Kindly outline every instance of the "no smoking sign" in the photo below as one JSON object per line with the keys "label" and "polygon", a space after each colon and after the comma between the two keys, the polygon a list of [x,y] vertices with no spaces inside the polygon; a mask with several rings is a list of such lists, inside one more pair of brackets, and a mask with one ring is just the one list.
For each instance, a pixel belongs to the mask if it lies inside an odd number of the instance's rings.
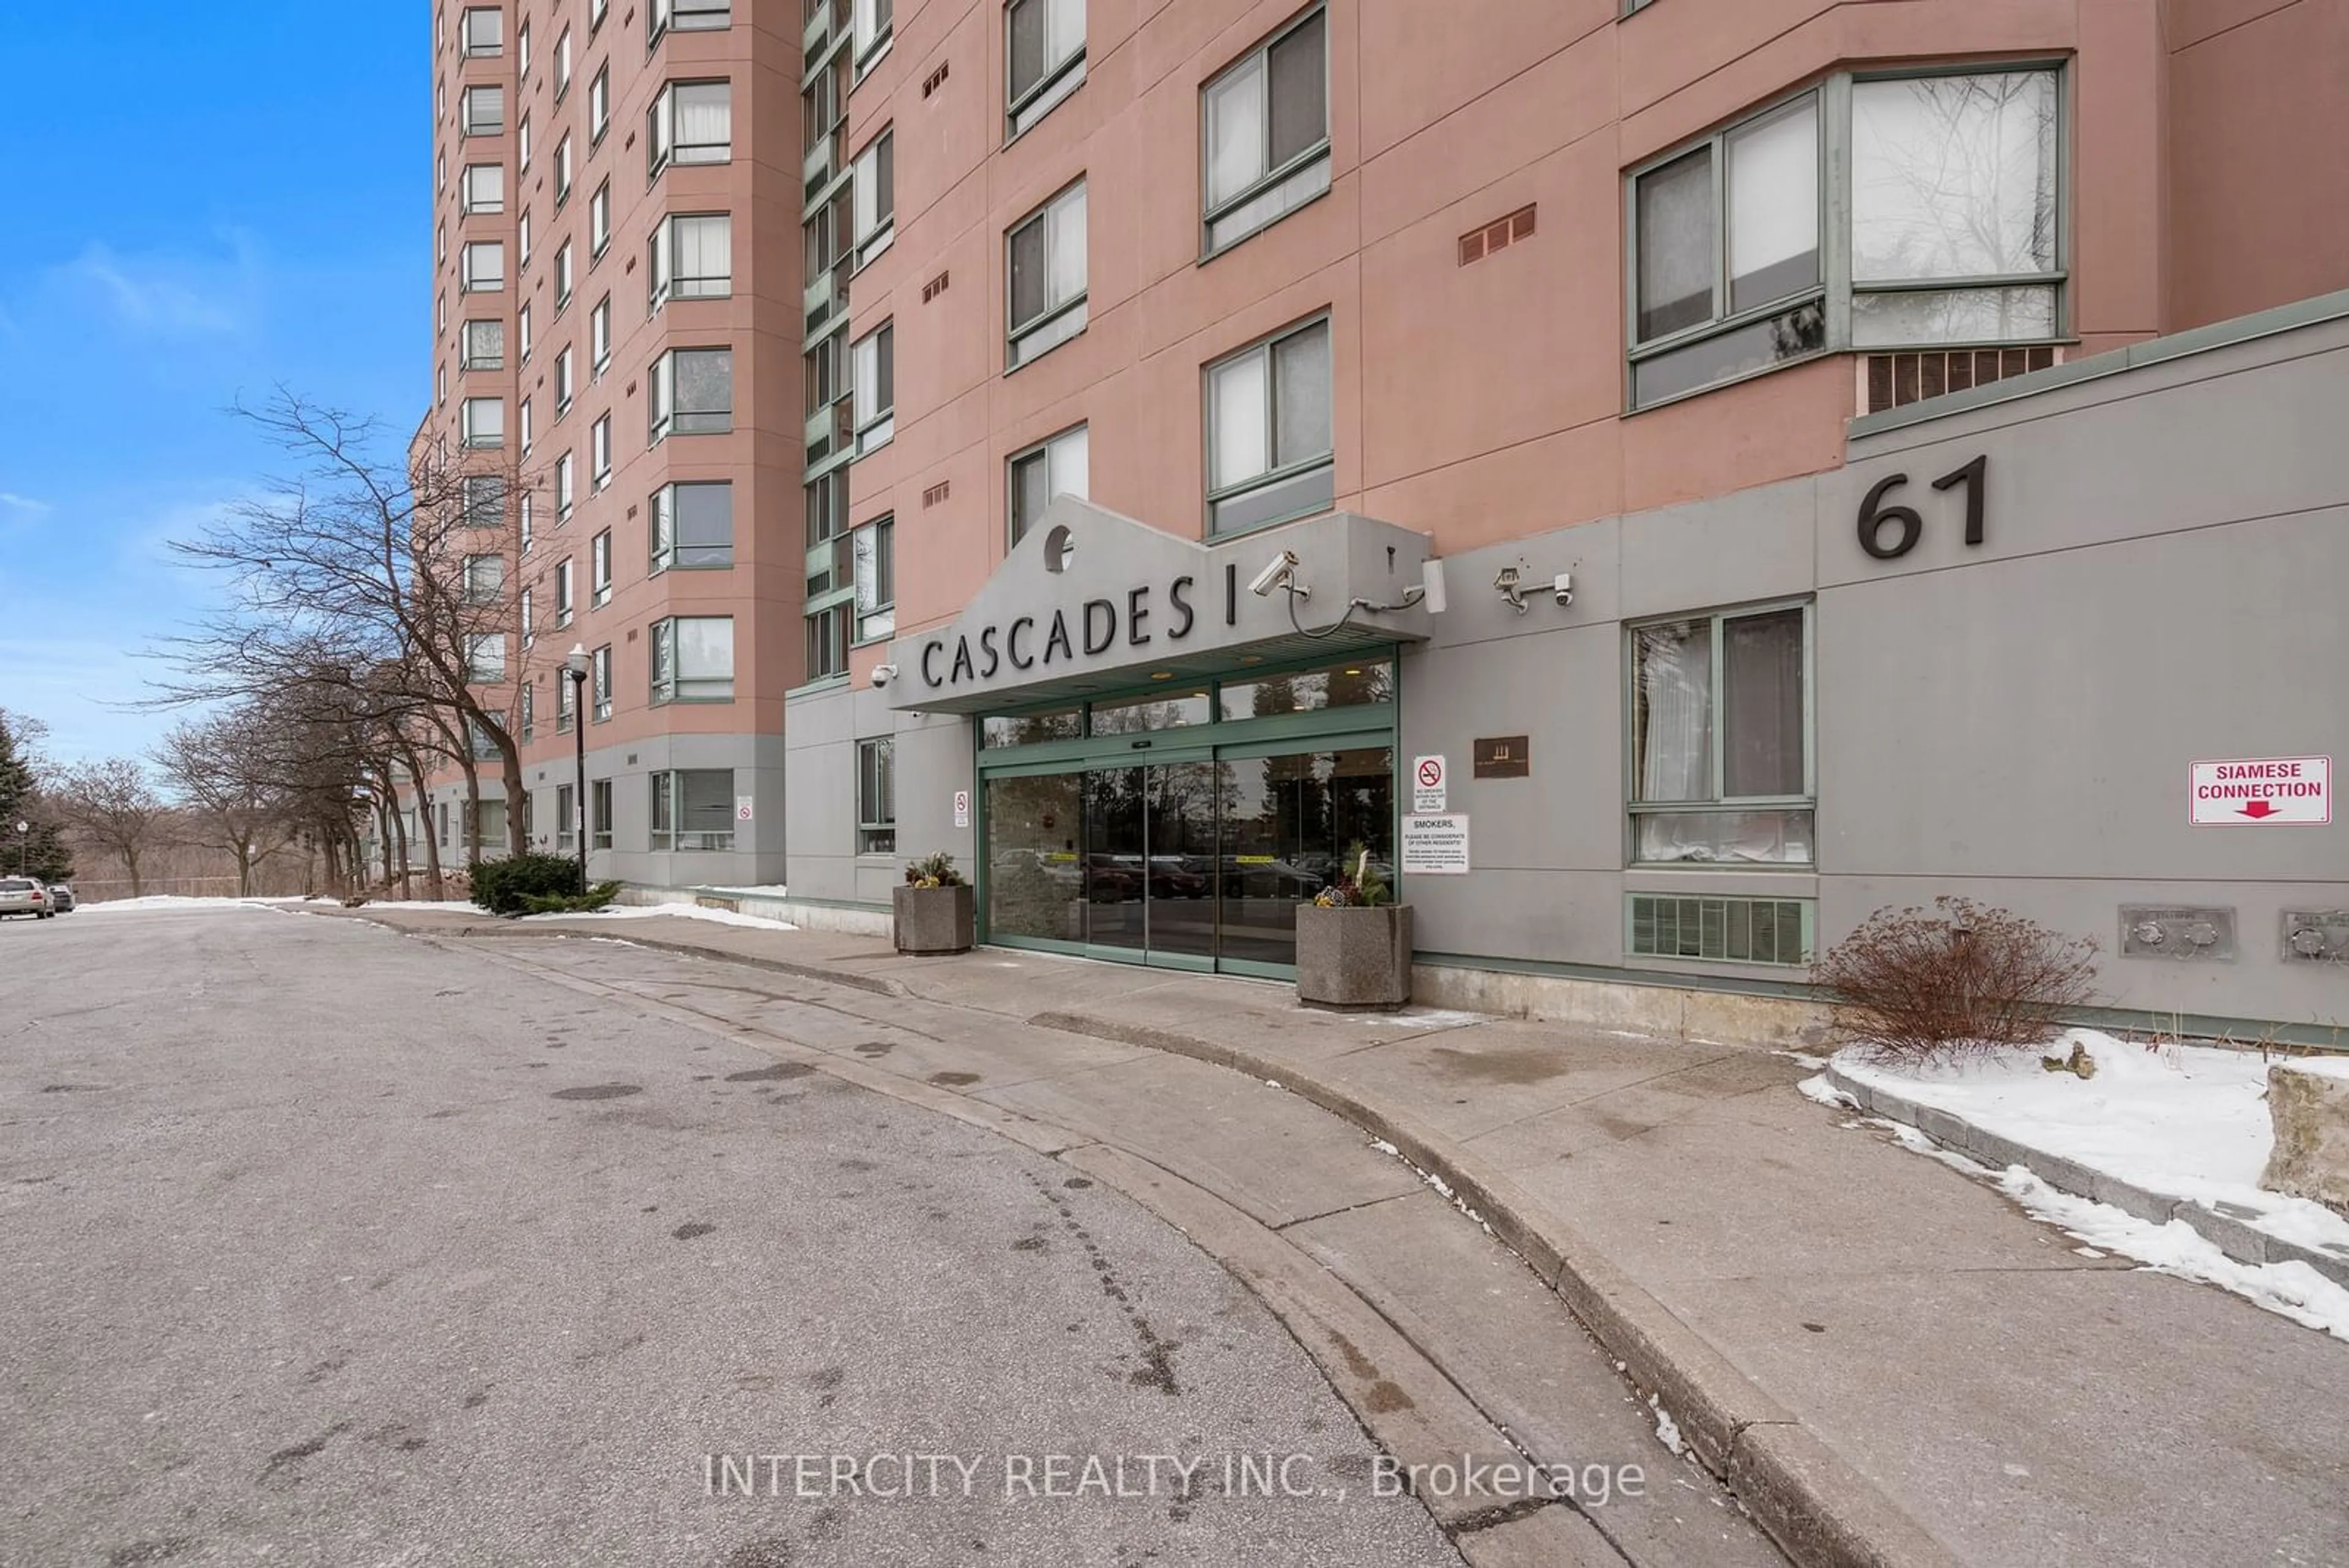
{"label": "no smoking sign", "polygon": [[1415,758],[1413,771],[1414,814],[1444,813],[1447,808],[1446,764],[1443,755],[1424,755]]}

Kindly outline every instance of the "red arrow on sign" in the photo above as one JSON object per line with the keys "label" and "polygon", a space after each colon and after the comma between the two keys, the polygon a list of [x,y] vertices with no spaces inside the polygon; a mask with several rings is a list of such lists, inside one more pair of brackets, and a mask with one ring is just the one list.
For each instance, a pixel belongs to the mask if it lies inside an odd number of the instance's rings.
{"label": "red arrow on sign", "polygon": [[2273,815],[2276,808],[2268,801],[2261,799],[2250,802],[2240,808],[2240,815],[2255,819],[2262,819]]}
{"label": "red arrow on sign", "polygon": [[1418,775],[1422,784],[1433,787],[1441,778],[1441,765],[1431,761],[1421,764]]}

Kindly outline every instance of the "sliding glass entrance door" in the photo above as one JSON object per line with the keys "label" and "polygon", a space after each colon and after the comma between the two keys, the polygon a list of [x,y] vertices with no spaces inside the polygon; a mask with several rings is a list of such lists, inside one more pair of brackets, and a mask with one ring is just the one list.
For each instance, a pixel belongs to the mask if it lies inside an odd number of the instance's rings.
{"label": "sliding glass entrance door", "polygon": [[1203,761],[1095,770],[1084,774],[1087,942],[1093,947],[1126,950],[1147,956],[1212,960],[1216,951],[1215,904],[1213,899],[1219,763]]}
{"label": "sliding glass entrance door", "polygon": [[1347,874],[1362,853],[1393,887],[1394,680],[1390,660],[1359,656],[1314,668],[1254,672],[1198,686],[1110,696],[1083,704],[986,717],[979,724],[983,843],[980,895],[985,940],[1178,967],[1278,975],[1294,966],[1294,909]]}

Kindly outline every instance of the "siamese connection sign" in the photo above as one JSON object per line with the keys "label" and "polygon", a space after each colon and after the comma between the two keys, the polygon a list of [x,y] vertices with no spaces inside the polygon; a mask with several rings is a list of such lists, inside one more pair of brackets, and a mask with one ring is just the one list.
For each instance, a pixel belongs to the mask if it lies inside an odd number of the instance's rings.
{"label": "siamese connection sign", "polygon": [[2332,821],[2332,759],[2326,756],[2195,761],[2190,767],[2189,823],[2194,826],[2323,825]]}

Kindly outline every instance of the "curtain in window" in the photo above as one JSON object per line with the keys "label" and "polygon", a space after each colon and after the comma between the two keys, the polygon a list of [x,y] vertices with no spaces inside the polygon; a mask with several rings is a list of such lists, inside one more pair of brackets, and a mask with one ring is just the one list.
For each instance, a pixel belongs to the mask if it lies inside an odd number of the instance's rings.
{"label": "curtain in window", "polygon": [[727,84],[703,84],[676,89],[676,144],[679,149],[691,148],[713,149],[725,147],[730,140],[730,95]]}
{"label": "curtain in window", "polygon": [[1218,490],[1258,475],[1268,470],[1267,403],[1268,355],[1253,350],[1215,368],[1211,373],[1210,394],[1213,442],[1211,484]]}
{"label": "curtain in window", "polygon": [[733,773],[730,770],[691,770],[677,773],[678,848],[723,849],[731,847],[733,833]]}
{"label": "curtain in window", "polygon": [[1635,725],[1639,795],[1641,801],[1671,802],[1703,800],[1710,794],[1711,653],[1709,623],[1677,622],[1640,628],[1635,634],[1638,710]]}
{"label": "curtain in window", "polygon": [[687,416],[694,416],[694,429],[707,428],[711,421],[721,421],[731,416],[732,390],[730,349],[680,352],[675,356],[675,409],[683,429]]}
{"label": "curtain in window", "polygon": [[675,223],[676,275],[679,281],[730,282],[730,218],[722,215],[677,219]]}

